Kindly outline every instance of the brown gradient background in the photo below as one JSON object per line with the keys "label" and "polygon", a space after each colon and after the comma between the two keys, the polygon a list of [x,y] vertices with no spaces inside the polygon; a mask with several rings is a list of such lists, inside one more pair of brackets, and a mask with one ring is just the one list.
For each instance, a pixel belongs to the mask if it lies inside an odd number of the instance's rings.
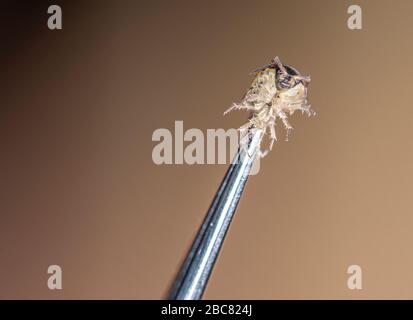
{"label": "brown gradient background", "polygon": [[[295,128],[290,142],[280,141],[273,152],[261,162],[261,173],[250,179],[205,295],[208,299],[306,299],[413,298],[413,223],[412,198],[413,150],[412,55],[413,1],[357,1],[363,7],[363,31],[347,30],[347,8],[353,1],[272,1],[265,1],[32,1],[1,1],[0,32],[0,175],[0,298],[95,299],[156,299],[164,296],[226,170],[226,165],[184,165],[156,166],[152,161],[152,132],[158,128],[173,128],[175,120],[183,120],[185,128],[228,128],[240,126],[247,116],[243,111],[224,118],[221,113],[233,102],[239,100],[251,81],[250,71],[266,63],[275,55],[312,77],[310,99],[317,113],[314,119],[295,114],[291,121]],[[63,31],[51,31],[46,28],[47,6],[60,3],[63,9]],[[63,269],[63,291],[50,291],[47,287],[47,266],[58,263]],[[363,291],[347,289],[347,266],[358,263],[363,269]]]}

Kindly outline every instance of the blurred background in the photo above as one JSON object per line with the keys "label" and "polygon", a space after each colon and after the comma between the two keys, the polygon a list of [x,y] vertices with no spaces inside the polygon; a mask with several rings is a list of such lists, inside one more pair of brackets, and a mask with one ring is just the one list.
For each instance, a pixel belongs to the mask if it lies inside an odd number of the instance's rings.
{"label": "blurred background", "polygon": [[[184,128],[236,128],[246,121],[247,112],[235,112],[223,118],[222,112],[242,97],[252,80],[250,71],[269,62],[276,55],[312,78],[308,96],[318,116],[310,118],[297,113],[290,121],[295,129],[289,142],[279,141],[273,151],[261,161],[260,174],[251,177],[205,294],[206,299],[336,299],[413,298],[413,216],[411,207],[413,163],[413,117],[411,80],[413,47],[411,40],[413,1],[356,1],[363,9],[363,30],[352,31],[347,28],[347,9],[354,1],[180,1],[12,1],[1,0],[0,9],[0,299],[156,299],[164,297],[226,170],[226,165],[155,165],[152,161],[152,133],[159,128],[174,129],[175,120],[184,120]],[[53,4],[61,5],[63,13],[63,30],[52,31],[47,28],[47,7]],[[55,263],[63,268],[63,290],[49,291],[47,268]],[[363,290],[349,290],[347,268],[355,263],[363,269]]]}

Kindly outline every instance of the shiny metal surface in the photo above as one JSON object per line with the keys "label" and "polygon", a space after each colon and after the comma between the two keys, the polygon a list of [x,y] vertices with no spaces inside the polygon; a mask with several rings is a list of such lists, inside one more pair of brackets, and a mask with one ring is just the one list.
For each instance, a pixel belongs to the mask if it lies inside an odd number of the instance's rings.
{"label": "shiny metal surface", "polygon": [[249,174],[262,138],[262,130],[255,130],[250,132],[245,141],[240,147],[221,184],[187,255],[169,293],[168,299],[175,300],[194,300],[201,299],[212,271],[213,267],[218,256],[246,183]]}

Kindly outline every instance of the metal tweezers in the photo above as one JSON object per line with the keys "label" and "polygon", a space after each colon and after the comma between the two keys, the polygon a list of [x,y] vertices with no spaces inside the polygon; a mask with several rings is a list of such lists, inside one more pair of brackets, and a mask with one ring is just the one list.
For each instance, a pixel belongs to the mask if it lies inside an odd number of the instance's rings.
{"label": "metal tweezers", "polygon": [[172,300],[196,300],[201,299],[225,238],[245,186],[259,147],[263,135],[262,130],[255,129],[248,131],[245,141],[239,145],[237,153],[225,175],[223,180],[203,221],[188,253],[173,283],[168,295],[167,299]]}

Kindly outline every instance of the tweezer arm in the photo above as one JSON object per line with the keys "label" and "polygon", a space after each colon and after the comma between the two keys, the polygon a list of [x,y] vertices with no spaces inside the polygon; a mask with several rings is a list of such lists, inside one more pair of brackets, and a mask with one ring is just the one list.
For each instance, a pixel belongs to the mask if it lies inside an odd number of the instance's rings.
{"label": "tweezer arm", "polygon": [[226,234],[228,230],[243,191],[260,143],[262,136],[262,131],[256,129],[247,133],[247,137],[243,144],[241,143],[237,153],[226,174],[202,223],[190,249],[173,284],[169,294],[168,299],[173,300],[197,300],[202,298],[206,286],[216,260],[218,256]]}

